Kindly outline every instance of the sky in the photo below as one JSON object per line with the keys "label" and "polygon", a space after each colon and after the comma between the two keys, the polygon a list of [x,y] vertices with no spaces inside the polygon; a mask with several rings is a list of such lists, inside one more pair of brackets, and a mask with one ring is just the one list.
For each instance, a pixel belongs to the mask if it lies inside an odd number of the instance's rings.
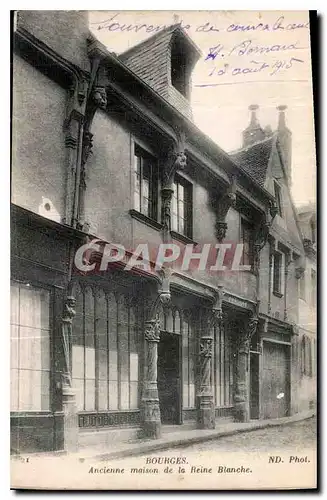
{"label": "sky", "polygon": [[310,46],[308,15],[306,11],[213,11],[94,11],[89,13],[90,30],[109,50],[119,54],[130,47],[153,35],[157,29],[179,22],[203,53],[193,71],[191,100],[194,120],[197,126],[227,152],[240,148],[242,144],[242,132],[249,122],[248,105],[259,104],[258,117],[262,127],[270,125],[274,131],[277,125],[277,105],[287,105],[286,122],[293,134],[292,161],[292,196],[296,206],[316,202],[315,185],[316,172]]}

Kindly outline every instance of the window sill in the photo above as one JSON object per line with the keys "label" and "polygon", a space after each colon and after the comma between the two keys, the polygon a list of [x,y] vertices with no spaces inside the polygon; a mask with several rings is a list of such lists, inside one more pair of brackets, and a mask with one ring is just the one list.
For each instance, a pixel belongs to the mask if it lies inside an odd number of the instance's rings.
{"label": "window sill", "polygon": [[282,293],[277,291],[273,291],[273,295],[274,295],[279,298],[282,298],[283,296],[283,294]]}
{"label": "window sill", "polygon": [[175,231],[171,230],[170,233],[172,238],[180,241],[183,243],[188,244],[192,244],[197,247],[197,243],[189,237]]}
{"label": "window sill", "polygon": [[159,231],[163,228],[162,224],[134,209],[131,209],[129,212],[132,218],[133,218],[149,226],[158,231]]}

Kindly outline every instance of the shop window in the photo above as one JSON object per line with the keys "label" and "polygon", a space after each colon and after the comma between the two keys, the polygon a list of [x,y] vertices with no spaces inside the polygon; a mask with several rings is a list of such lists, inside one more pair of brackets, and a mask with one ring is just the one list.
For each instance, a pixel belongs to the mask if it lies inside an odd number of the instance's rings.
{"label": "shop window", "polygon": [[50,302],[50,292],[47,290],[13,282],[11,286],[11,404],[11,411],[49,411],[50,407],[50,322],[49,318]]}
{"label": "shop window", "polygon": [[232,391],[233,383],[233,364],[232,349],[230,339],[227,328],[221,328],[215,327],[213,332],[214,340],[212,366],[213,364],[213,381],[215,405],[217,407],[222,407],[231,406],[233,403],[233,395]]}
{"label": "shop window", "polygon": [[97,290],[95,296],[88,286],[87,288],[77,293],[76,321],[74,322],[73,339],[73,385],[78,394],[77,401],[78,411],[130,410],[139,408],[139,334],[136,309],[127,297],[121,294],[115,295],[111,293],[107,295],[101,290]]}
{"label": "shop window", "polygon": [[173,187],[174,190],[172,200],[172,219],[171,223],[172,227],[172,230],[187,237],[192,238],[192,184],[187,181],[183,178],[179,176],[175,176],[175,181]]}
{"label": "shop window", "polygon": [[157,221],[157,209],[158,187],[158,168],[156,159],[138,146],[135,146],[134,159],[134,208],[135,210],[152,219]]}
{"label": "shop window", "polygon": [[196,378],[196,330],[193,323],[191,313],[184,311],[183,316],[182,351],[183,382],[183,408],[195,408]]}

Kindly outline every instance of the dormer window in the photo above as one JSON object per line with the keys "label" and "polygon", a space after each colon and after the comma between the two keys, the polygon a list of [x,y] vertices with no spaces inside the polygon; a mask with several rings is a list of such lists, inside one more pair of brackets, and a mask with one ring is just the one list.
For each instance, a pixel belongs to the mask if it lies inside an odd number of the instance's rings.
{"label": "dormer window", "polygon": [[172,44],[171,53],[171,80],[172,86],[176,88],[185,98],[189,99],[189,63],[186,56],[185,50],[182,43],[177,39],[175,39]]}
{"label": "dormer window", "polygon": [[281,188],[279,184],[275,181],[274,183],[274,187],[275,199],[278,212],[277,212],[280,217],[284,216],[283,215],[282,206],[282,201]]}

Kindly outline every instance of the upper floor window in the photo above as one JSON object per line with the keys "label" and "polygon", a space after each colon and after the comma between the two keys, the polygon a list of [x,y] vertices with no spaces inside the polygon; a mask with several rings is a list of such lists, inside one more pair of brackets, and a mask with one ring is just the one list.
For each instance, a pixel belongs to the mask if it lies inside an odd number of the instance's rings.
{"label": "upper floor window", "polygon": [[283,216],[282,205],[281,187],[280,186],[275,180],[274,183],[274,189],[276,204],[278,212],[278,214],[281,218]]}
{"label": "upper floor window", "polygon": [[135,146],[134,159],[134,209],[148,217],[157,220],[157,208],[158,186],[158,168],[156,159],[138,146]]}
{"label": "upper floor window", "polygon": [[185,55],[185,51],[180,43],[176,39],[172,45],[171,54],[171,83],[184,97],[189,98],[189,92],[188,73],[188,63]]}
{"label": "upper floor window", "polygon": [[284,281],[284,269],[285,261],[284,254],[280,252],[275,252],[274,254],[273,267],[273,292],[278,295],[283,295]]}
{"label": "upper floor window", "polygon": [[176,176],[175,181],[173,187],[174,190],[172,200],[172,230],[173,230],[187,237],[192,238],[192,184],[187,181],[182,177]]}
{"label": "upper floor window", "polygon": [[254,230],[252,225],[247,221],[241,218],[241,241],[243,244],[243,252],[241,265],[253,265],[253,252],[254,234]]}

